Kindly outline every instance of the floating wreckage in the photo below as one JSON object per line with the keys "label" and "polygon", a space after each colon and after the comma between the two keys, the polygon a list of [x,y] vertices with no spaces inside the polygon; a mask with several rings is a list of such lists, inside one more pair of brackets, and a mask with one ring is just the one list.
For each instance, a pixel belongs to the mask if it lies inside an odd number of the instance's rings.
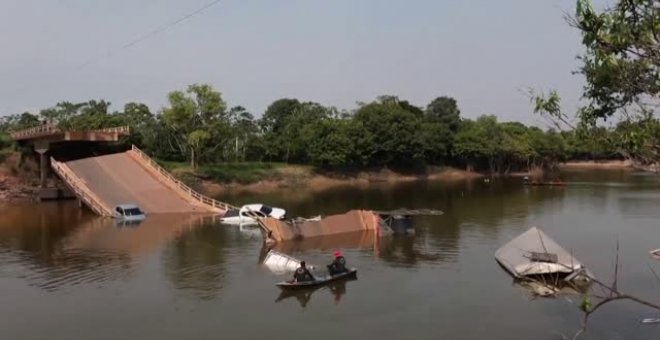
{"label": "floating wreckage", "polygon": [[655,259],[656,259],[660,260],[660,248],[658,249],[657,249],[650,251],[650,255]]}
{"label": "floating wreckage", "polygon": [[[300,266],[300,260],[285,254],[272,250],[270,250],[263,261],[263,265],[276,274],[284,274],[288,273],[293,272]],[[313,265],[306,265],[311,270],[315,269]]]}
{"label": "floating wreckage", "polygon": [[310,219],[300,218],[284,221],[272,218],[264,218],[260,220],[260,224],[265,233],[268,242],[278,242],[292,240],[296,240],[347,233],[363,231],[373,231],[376,237],[396,233],[405,233],[414,229],[409,220],[414,215],[442,215],[442,211],[426,209],[415,210],[399,209],[390,211],[352,210],[347,213],[327,216],[323,218],[319,216]]}
{"label": "floating wreckage", "polygon": [[499,264],[518,280],[533,284],[529,286],[543,296],[555,295],[566,284],[582,285],[590,283],[592,275],[586,267],[537,227],[532,227],[496,251],[495,257]]}

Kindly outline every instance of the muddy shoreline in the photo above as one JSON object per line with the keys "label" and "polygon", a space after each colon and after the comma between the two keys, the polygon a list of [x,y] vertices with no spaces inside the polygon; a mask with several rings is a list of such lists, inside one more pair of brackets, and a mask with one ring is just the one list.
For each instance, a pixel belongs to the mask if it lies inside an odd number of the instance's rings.
{"label": "muddy shoreline", "polygon": [[558,164],[558,168],[571,169],[628,169],[632,170],[636,168],[631,161],[625,160],[606,160],[604,161],[571,161]]}
{"label": "muddy shoreline", "polygon": [[[326,190],[331,188],[344,186],[365,187],[377,183],[389,183],[393,184],[403,182],[431,180],[436,181],[456,181],[474,179],[485,177],[505,176],[516,177],[531,175],[540,175],[536,170],[528,172],[519,172],[504,174],[491,174],[468,171],[447,167],[430,168],[425,174],[414,175],[397,173],[389,170],[383,170],[379,172],[362,172],[350,175],[339,173],[317,174],[300,171],[287,171],[278,179],[263,180],[252,183],[224,183],[207,180],[201,180],[193,186],[204,195],[217,196],[229,193],[268,193],[285,189],[304,188],[308,191],[315,192]],[[33,181],[28,181],[23,178],[5,173],[0,175],[0,202],[30,201],[36,199],[38,192],[38,188]],[[578,169],[582,170],[609,169],[636,170],[636,167],[630,161],[611,160],[607,161],[574,161],[557,164],[560,169]]]}
{"label": "muddy shoreline", "polygon": [[358,187],[365,187],[377,183],[395,183],[427,180],[442,181],[453,181],[480,178],[486,175],[452,168],[438,168],[430,170],[427,174],[413,175],[401,174],[386,170],[379,172],[365,172],[350,176],[342,176],[337,174],[327,175],[316,174],[312,175],[286,176],[276,180],[264,180],[249,184],[231,183],[221,183],[210,181],[201,181],[197,186],[201,193],[210,196],[216,196],[228,193],[264,193],[303,186],[308,191],[321,191],[335,187],[349,186]]}

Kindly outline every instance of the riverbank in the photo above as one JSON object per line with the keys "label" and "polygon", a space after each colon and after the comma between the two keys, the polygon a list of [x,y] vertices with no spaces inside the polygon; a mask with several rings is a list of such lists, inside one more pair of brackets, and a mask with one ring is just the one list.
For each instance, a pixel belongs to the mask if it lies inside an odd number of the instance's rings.
{"label": "riverbank", "polygon": [[559,168],[572,169],[630,169],[634,169],[634,166],[632,162],[627,160],[605,160],[601,161],[571,161],[558,164]]}
{"label": "riverbank", "polygon": [[[270,165],[270,171],[261,174],[261,178],[250,182],[233,180],[229,181],[220,181],[192,171],[188,168],[171,169],[172,173],[206,195],[215,196],[230,192],[246,192],[263,193],[290,188],[303,187],[308,191],[322,191],[330,188],[344,186],[363,187],[375,183],[393,183],[422,180],[429,180],[452,181],[483,177],[484,175],[479,173],[466,171],[448,167],[429,167],[424,173],[416,174],[404,174],[385,169],[378,171],[366,171],[350,173],[338,172],[320,172],[309,166],[287,165]],[[255,178],[260,175],[254,175],[250,178]]]}
{"label": "riverbank", "polygon": [[20,159],[20,154],[16,152],[5,152],[0,154],[0,202],[7,202],[28,201],[34,199],[38,189],[37,177],[35,170],[35,164],[28,162],[21,164]]}

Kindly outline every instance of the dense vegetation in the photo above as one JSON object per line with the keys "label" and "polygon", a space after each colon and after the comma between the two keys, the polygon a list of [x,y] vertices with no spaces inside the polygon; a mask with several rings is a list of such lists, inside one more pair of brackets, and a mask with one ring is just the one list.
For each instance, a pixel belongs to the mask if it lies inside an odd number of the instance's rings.
{"label": "dense vegetation", "polygon": [[[154,113],[143,103],[127,103],[122,111],[110,112],[110,103],[102,100],[79,103],[63,102],[34,114],[29,112],[3,117],[0,127],[3,131],[22,129],[48,122],[66,129],[90,129],[129,125],[133,134],[122,143],[135,144],[164,162],[187,162],[201,173],[222,179],[223,174],[214,174],[213,165],[222,162],[277,162],[312,165],[319,169],[344,171],[387,168],[403,171],[422,171],[429,165],[451,165],[475,170],[505,173],[509,171],[549,166],[566,159],[613,158],[617,153],[606,143],[597,143],[588,135],[529,127],[517,122],[499,122],[495,116],[485,115],[474,120],[462,118],[457,102],[450,97],[437,97],[425,107],[418,107],[394,96],[382,96],[371,102],[361,104],[352,111],[342,111],[316,103],[287,98],[274,101],[258,120],[242,106],[229,108],[219,92],[208,85],[195,84],[182,91],[170,92],[167,106],[160,112]],[[266,169],[262,166],[245,166],[251,169]],[[612,135],[611,131],[600,129],[600,133]]]}
{"label": "dense vegetation", "polygon": [[568,22],[581,32],[585,53],[580,57],[581,63],[578,73],[584,75],[586,82],[583,93],[586,105],[578,110],[576,123],[570,116],[560,111],[559,96],[555,90],[548,94],[536,96],[536,111],[550,116],[559,124],[579,130],[590,131],[607,121],[619,121],[615,136],[595,135],[610,144],[621,154],[641,164],[656,163],[660,161],[660,123],[656,115],[660,102],[660,8],[658,0],[618,0],[616,4],[601,11],[596,11],[589,0],[577,0],[576,13]]}

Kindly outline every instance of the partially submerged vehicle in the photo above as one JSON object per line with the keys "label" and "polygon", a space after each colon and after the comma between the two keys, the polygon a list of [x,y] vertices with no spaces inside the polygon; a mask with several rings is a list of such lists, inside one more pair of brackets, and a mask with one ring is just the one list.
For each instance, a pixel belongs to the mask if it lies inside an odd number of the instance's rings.
{"label": "partially submerged vehicle", "polygon": [[220,222],[226,224],[239,225],[258,224],[256,216],[265,218],[266,217],[274,218],[280,220],[286,218],[286,211],[283,209],[262,204],[249,204],[243,206],[239,209],[232,209],[226,212],[224,216],[220,220]]}
{"label": "partially submerged vehicle", "polygon": [[592,275],[581,262],[580,262],[537,227],[533,227],[509,242],[496,251],[495,257],[499,264],[517,279],[547,283],[550,286],[558,286],[561,282],[583,283],[590,283]]}
{"label": "partially submerged vehicle", "polygon": [[119,220],[125,222],[133,222],[138,223],[144,220],[146,217],[145,213],[135,204],[120,204],[115,207],[114,213],[114,217]]}

